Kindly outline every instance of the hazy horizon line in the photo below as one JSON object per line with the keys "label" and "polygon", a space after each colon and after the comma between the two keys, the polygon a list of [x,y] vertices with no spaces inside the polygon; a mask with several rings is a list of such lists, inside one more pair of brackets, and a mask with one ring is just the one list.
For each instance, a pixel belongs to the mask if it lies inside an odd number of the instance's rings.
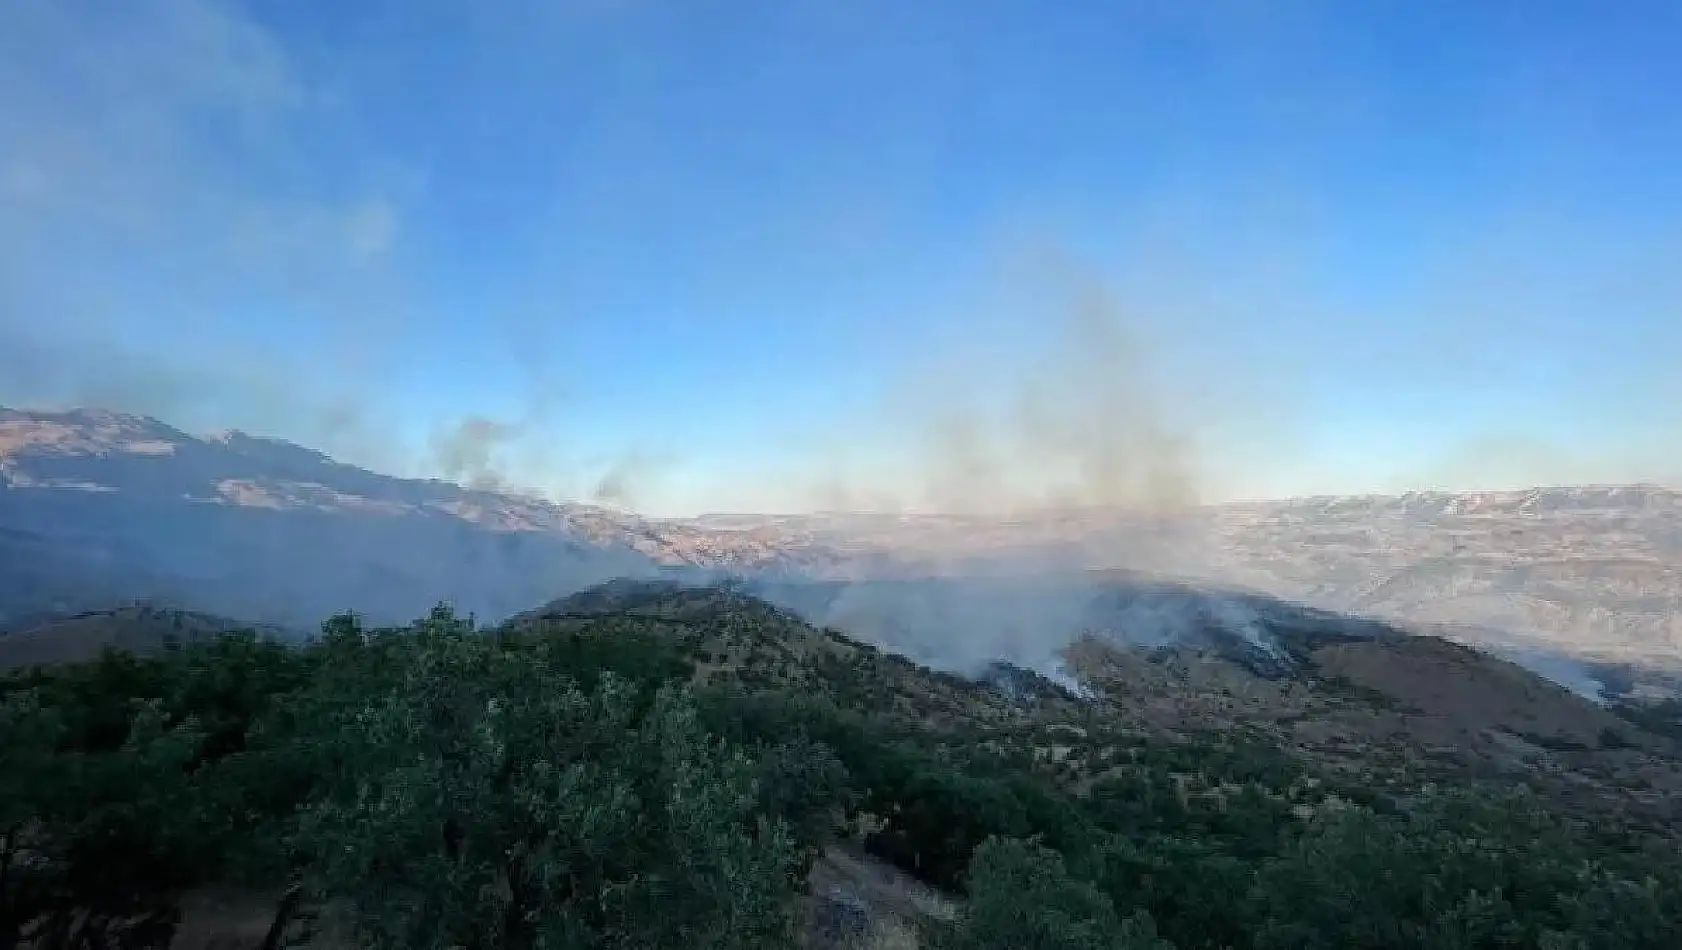
{"label": "hazy horizon line", "polygon": [[[961,511],[918,506],[841,508],[817,506],[807,509],[706,509],[690,514],[652,514],[641,508],[570,497],[511,485],[483,486],[434,475],[406,475],[355,462],[347,462],[329,452],[282,437],[231,426],[197,433],[153,415],[92,405],[32,406],[0,405],[0,411],[36,415],[106,415],[157,425],[201,441],[223,441],[232,433],[305,451],[339,465],[346,465],[388,479],[449,485],[463,491],[496,495],[509,498],[620,513],[655,521],[686,522],[739,518],[758,519],[860,517],[1011,521],[1089,513],[1128,514],[1142,517],[1169,518],[1176,513],[1120,504],[1049,504],[994,511]],[[1352,499],[1401,499],[1410,496],[1476,496],[1562,490],[1611,490],[1682,491],[1682,486],[1651,479],[1626,481],[1548,482],[1472,487],[1428,487],[1389,491],[1358,490],[1269,496],[1248,496],[1200,501],[1183,506],[1183,511]]]}

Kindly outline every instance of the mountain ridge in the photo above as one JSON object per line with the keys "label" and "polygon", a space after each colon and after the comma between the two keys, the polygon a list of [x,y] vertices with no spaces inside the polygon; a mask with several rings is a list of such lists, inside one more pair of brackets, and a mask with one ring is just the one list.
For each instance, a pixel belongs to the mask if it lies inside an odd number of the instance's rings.
{"label": "mountain ridge", "polygon": [[501,617],[613,577],[744,575],[769,584],[781,579],[861,584],[875,579],[993,577],[1140,568],[1213,589],[1259,592],[1326,610],[1368,615],[1516,656],[1545,653],[1584,662],[1682,666],[1682,492],[1660,486],[1565,486],[1522,490],[1316,497],[1201,507],[1173,521],[1112,509],[1044,512],[1012,518],[929,514],[839,513],[652,518],[601,507],[470,488],[435,479],[396,478],[339,462],[317,450],[237,429],[195,436],[151,417],[94,409],[39,411],[0,408],[0,615],[0,625],[157,597],[216,613],[308,628],[331,613],[352,608],[386,622],[416,616],[440,598],[485,617]]}
{"label": "mountain ridge", "polygon": [[[0,564],[33,560],[37,571],[76,576],[62,585],[45,577],[30,591],[0,590],[0,623],[6,616],[107,606],[106,601],[151,596],[167,585],[184,600],[228,614],[311,625],[332,612],[354,608],[391,620],[414,615],[439,596],[488,615],[503,616],[563,589],[576,589],[609,577],[647,574],[704,563],[757,565],[769,550],[677,526],[660,527],[627,512],[466,488],[443,481],[391,477],[336,461],[314,449],[236,431],[198,437],[148,417],[97,410],[47,412],[0,411]],[[99,591],[90,604],[42,588],[71,588],[80,583]],[[278,596],[259,587],[289,573],[309,574]],[[64,567],[54,568],[22,547],[50,547]],[[390,595],[367,600],[364,592],[383,588]],[[163,586],[147,573],[160,573],[172,583]]]}

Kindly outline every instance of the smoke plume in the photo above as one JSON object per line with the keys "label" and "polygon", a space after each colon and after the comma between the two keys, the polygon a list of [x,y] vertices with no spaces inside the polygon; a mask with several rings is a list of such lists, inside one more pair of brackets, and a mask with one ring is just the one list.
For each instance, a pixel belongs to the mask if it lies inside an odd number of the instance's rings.
{"label": "smoke plume", "polygon": [[1100,509],[1163,514],[1185,511],[1201,501],[1208,477],[1201,444],[1208,423],[1242,424],[1244,415],[1263,421],[1255,406],[1215,405],[1210,393],[1233,388],[1221,381],[1169,377],[1159,341],[1150,340],[1118,294],[1092,272],[1059,265],[1002,293],[1009,305],[995,309],[996,318],[959,327],[951,340],[923,358],[910,360],[902,378],[884,397],[873,418],[860,419],[856,427],[892,446],[891,458],[874,466],[856,459],[825,458],[810,485],[814,502],[824,508],[868,507],[998,517],[1059,510]]}
{"label": "smoke plume", "polygon": [[444,478],[477,490],[496,491],[510,487],[500,468],[499,449],[519,436],[518,426],[474,414],[460,420],[452,426],[434,431],[430,442],[438,473]]}
{"label": "smoke plume", "polygon": [[[1196,341],[1151,339],[1149,315],[1129,309],[1125,296],[1096,275],[1061,258],[1015,278],[986,316],[965,326],[963,337],[923,360],[911,360],[906,379],[883,400],[879,418],[860,423],[860,430],[886,433],[899,458],[877,467],[832,451],[814,463],[813,495],[821,508],[902,512],[880,536],[900,558],[838,588],[821,604],[805,604],[807,616],[938,668],[973,674],[1000,659],[1065,682],[1063,651],[1085,634],[1137,646],[1162,646],[1217,627],[1271,657],[1275,651],[1252,607],[1213,582],[1172,596],[1139,596],[1140,584],[1173,576],[1232,582],[1220,536],[1199,506],[1211,483],[1229,475],[1205,455],[1209,436],[1224,433],[1236,444],[1288,444],[1288,413],[1275,385],[1202,360]],[[837,512],[838,530],[875,538],[869,521]]]}

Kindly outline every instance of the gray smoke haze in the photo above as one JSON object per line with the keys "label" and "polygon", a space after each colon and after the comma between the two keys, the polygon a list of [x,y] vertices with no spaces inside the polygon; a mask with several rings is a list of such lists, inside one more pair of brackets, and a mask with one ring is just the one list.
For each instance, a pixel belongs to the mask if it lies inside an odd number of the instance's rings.
{"label": "gray smoke haze", "polygon": [[821,624],[841,630],[932,667],[973,676],[995,661],[1004,661],[1060,680],[1066,675],[1062,651],[1084,630],[1089,603],[1096,590],[1077,583],[1038,587],[1017,581],[1013,584],[974,578],[946,577],[903,586],[884,586],[863,582],[846,586],[819,619]]}
{"label": "gray smoke haze", "polygon": [[1084,640],[1127,648],[1152,649],[1174,645],[1224,643],[1226,649],[1248,649],[1257,663],[1288,667],[1290,660],[1268,630],[1258,606],[1269,602],[1223,588],[1165,583],[1163,578],[1119,572],[1098,575],[1076,570],[1030,573],[1009,567],[994,572],[870,579],[824,584],[772,584],[762,589],[769,598],[813,620],[932,667],[968,676],[979,676],[998,660],[1032,670],[1065,686],[1081,690],[1069,669],[1067,651],[1074,642]]}
{"label": "gray smoke haze", "polygon": [[[1276,383],[1202,365],[1195,348],[1170,361],[1145,333],[1117,290],[1061,254],[1012,273],[1001,326],[979,322],[962,342],[924,362],[913,361],[906,384],[887,395],[877,424],[893,430],[901,456],[889,480],[823,457],[811,488],[820,507],[956,516],[966,545],[908,545],[911,562],[885,571],[901,580],[862,579],[847,585],[807,616],[938,668],[971,675],[1000,659],[1068,684],[1063,651],[1084,635],[1145,648],[1179,642],[1215,624],[1271,656],[1276,653],[1252,607],[1215,586],[1173,597],[1130,596],[1146,578],[1192,577],[1221,580],[1221,542],[1196,511],[1209,482],[1226,476],[1206,460],[1203,442],[1217,432],[1242,443],[1289,445],[1289,404]],[[990,525],[1056,524],[1060,519],[1084,523],[1071,542],[1050,529],[1045,542],[973,547]],[[1091,571],[1099,568],[1141,572],[1133,581]]]}
{"label": "gray smoke haze", "polygon": [[598,472],[587,497],[591,502],[613,508],[635,509],[639,499],[645,497],[660,485],[681,459],[673,453],[648,450],[633,450],[617,456],[598,461],[591,469]]}
{"label": "gray smoke haze", "polygon": [[1063,332],[1048,354],[1030,358],[1017,379],[983,392],[975,402],[941,405],[940,396],[908,408],[908,418],[926,420],[927,443],[919,447],[928,475],[919,503],[929,509],[968,513],[1012,513],[1040,509],[1103,507],[1171,511],[1196,503],[1200,477],[1188,436],[1177,431],[1170,409],[1154,394],[1136,342],[1130,338],[1109,301],[1096,297],[1074,301]]}
{"label": "gray smoke haze", "polygon": [[518,436],[520,430],[515,425],[480,416],[470,416],[459,421],[453,427],[434,431],[431,446],[439,473],[444,479],[460,483],[477,490],[495,491],[509,487],[506,477],[502,474],[497,457],[500,448]]}
{"label": "gray smoke haze", "polygon": [[1067,648],[1086,637],[1126,647],[1154,648],[1189,642],[1215,628],[1247,642],[1266,657],[1277,658],[1280,654],[1252,605],[1216,586],[1200,587],[1193,593],[1169,597],[1140,595],[1152,580],[1048,568],[1032,557],[1017,557],[975,573],[954,569],[897,583],[864,580],[850,583],[821,611],[810,615],[815,622],[846,632],[938,669],[973,675],[994,661],[1005,661],[1067,684]]}
{"label": "gray smoke haze", "polygon": [[[1299,279],[1283,275],[1246,298],[1222,281],[1169,250],[1128,262],[1082,260],[1076,253],[1004,255],[988,282],[973,289],[975,318],[951,320],[949,332],[899,360],[903,370],[881,400],[825,432],[828,445],[794,469],[808,487],[809,505],[825,510],[940,511],[1013,517],[1061,509],[1095,508],[1166,516],[1213,503],[1326,491],[1387,489],[1397,473],[1417,473],[1437,445],[1384,444],[1377,433],[1350,432],[1350,439],[1373,438],[1372,452],[1341,454],[1342,445],[1327,446],[1326,367],[1284,348],[1261,349],[1253,357],[1234,341],[1254,336],[1264,341],[1269,320],[1336,320]],[[1446,420],[1444,442],[1455,437],[1457,420]],[[1445,347],[1445,362],[1454,363],[1454,347]],[[1545,484],[1545,470],[1529,472]],[[1394,383],[1379,379],[1374,392]]]}
{"label": "gray smoke haze", "polygon": [[911,366],[903,383],[885,395],[879,417],[863,425],[888,431],[899,454],[886,478],[845,465],[816,476],[812,492],[821,508],[883,507],[891,510],[1005,516],[1056,509],[1107,508],[1156,512],[1179,511],[1197,503],[1204,478],[1193,418],[1164,386],[1148,344],[1129,322],[1119,301],[1097,279],[1069,277],[1037,287],[1039,293],[1013,315],[1014,325],[990,340],[976,334]]}

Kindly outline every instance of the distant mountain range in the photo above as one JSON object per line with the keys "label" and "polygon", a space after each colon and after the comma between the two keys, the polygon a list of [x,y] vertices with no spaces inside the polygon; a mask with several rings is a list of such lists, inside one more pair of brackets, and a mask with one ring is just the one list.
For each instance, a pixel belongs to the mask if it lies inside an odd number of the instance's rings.
{"label": "distant mountain range", "polygon": [[[794,581],[1066,575],[1122,570],[1268,594],[1321,608],[1375,616],[1542,663],[1564,658],[1682,666],[1682,492],[1651,485],[1313,498],[1204,507],[1171,519],[1107,510],[1059,511],[1003,518],[886,514],[738,515],[664,519],[369,472],[292,443],[237,432],[195,436],[148,417],[91,409],[50,412],[0,409],[0,630],[134,601],[163,602],[256,622],[310,629],[331,612],[352,608],[382,621],[411,619],[442,599],[487,618],[501,618],[610,578],[731,572],[765,585]],[[995,641],[1037,617],[1086,624],[1085,613],[1044,609],[1044,588],[1029,585],[1011,607],[953,612],[933,601],[950,636]],[[868,615],[862,588],[823,602],[828,621]]]}
{"label": "distant mountain range", "polygon": [[393,478],[346,465],[291,443],[232,432],[197,437],[146,417],[95,410],[36,412],[0,410],[0,625],[12,626],[32,616],[100,608],[125,599],[158,599],[254,620],[311,626],[332,612],[353,608],[383,619],[411,618],[442,598],[462,609],[499,617],[604,579],[702,563],[756,569],[771,560],[794,561],[799,553],[758,544],[754,532],[717,533],[675,524],[660,524],[609,510],[465,489],[446,482]]}
{"label": "distant mountain range", "polygon": [[[1654,485],[1549,487],[1510,491],[1442,492],[1308,498],[1201,507],[1169,520],[1094,509],[1009,520],[953,516],[822,515],[765,519],[764,523],[820,540],[841,539],[862,548],[889,550],[900,569],[945,575],[1030,574],[1080,568],[1120,568],[1264,593],[1326,609],[1377,617],[1516,654],[1535,651],[1672,665],[1682,664],[1682,491]],[[731,517],[733,526],[762,523]]]}

